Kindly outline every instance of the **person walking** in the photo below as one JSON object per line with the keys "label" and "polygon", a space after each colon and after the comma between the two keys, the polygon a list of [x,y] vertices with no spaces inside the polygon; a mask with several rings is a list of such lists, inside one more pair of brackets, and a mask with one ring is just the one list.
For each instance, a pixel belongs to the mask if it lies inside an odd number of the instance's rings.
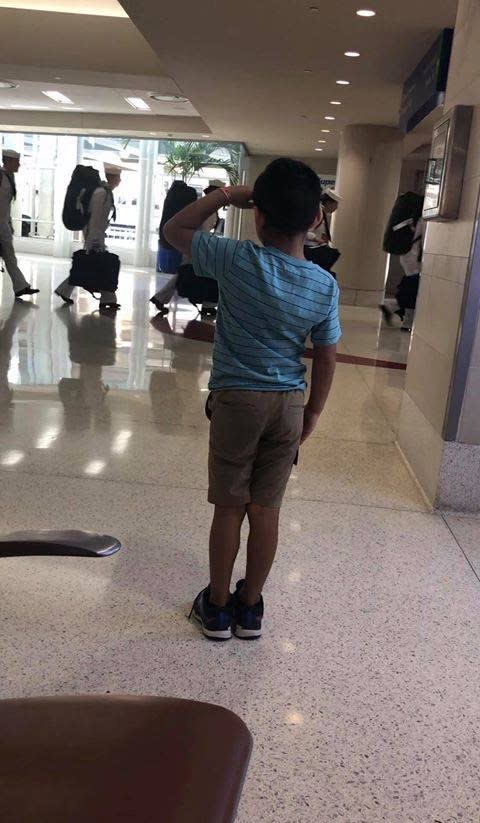
{"label": "person walking", "polygon": [[[121,167],[108,163],[104,163],[106,181],[96,188],[91,197],[89,207],[89,219],[84,232],[84,247],[86,252],[106,252],[106,234],[112,218],[115,219],[115,206],[113,192],[121,183]],[[100,309],[118,310],[121,306],[117,303],[116,292],[101,291],[100,300]],[[73,304],[72,294],[75,287],[71,285],[68,277],[56,288],[55,293],[67,304]]]}
{"label": "person walking", "polygon": [[392,325],[394,315],[397,314],[402,319],[401,331],[411,332],[413,328],[416,305],[419,290],[422,262],[424,226],[424,220],[420,217],[416,223],[412,223],[411,228],[413,240],[410,250],[406,253],[400,256],[400,261],[404,274],[398,286],[395,298],[387,298],[380,307],[385,320],[388,325]]}
{"label": "person walking", "polygon": [[[210,583],[196,598],[191,611],[210,640],[228,640],[234,632],[241,640],[261,637],[264,608],[262,592],[277,551],[279,512],[286,487],[300,444],[312,434],[327,399],[335,371],[336,345],[340,337],[338,313],[339,289],[333,277],[303,257],[306,233],[320,221],[321,182],[313,170],[302,162],[284,158],[272,162],[256,181],[254,188],[238,186],[220,188],[184,209],[167,223],[164,232],[171,245],[190,257],[197,276],[216,279],[219,289],[219,305],[209,389],[211,418],[208,499],[215,507],[210,536]],[[200,231],[206,220],[225,204],[245,209],[254,207],[257,233],[264,247]],[[231,575],[240,544],[241,525],[246,516],[249,522],[246,574],[230,595]],[[306,339],[310,334],[314,348],[311,388],[308,403],[304,405],[306,367],[302,360]]]}
{"label": "person walking", "polygon": [[182,254],[169,243],[164,233],[164,228],[166,224],[172,217],[186,206],[197,200],[197,190],[181,180],[174,180],[165,198],[159,230],[159,246],[157,266],[156,292],[149,300],[162,315],[167,315],[169,311],[167,305],[172,299],[176,291],[178,269],[182,262]]}
{"label": "person walking", "polygon": [[17,194],[15,176],[19,169],[21,156],[17,151],[4,149],[2,153],[2,167],[0,171],[0,254],[10,277],[16,299],[39,293],[39,289],[31,287],[18,265],[13,243],[13,230],[11,216],[11,205]]}
{"label": "person walking", "polygon": [[[191,269],[191,262],[188,256],[182,255],[168,243],[163,234],[164,222],[161,231],[162,242],[170,249],[161,251],[160,260],[162,264],[162,271],[169,267],[176,270],[177,274],[171,276],[166,284],[161,287],[150,300],[162,315],[169,314],[166,305],[173,297],[177,289],[179,269],[183,271],[183,279]],[[177,212],[173,212],[171,203],[165,205],[164,213],[168,213],[172,216],[191,202],[197,200],[195,189],[184,185],[178,188],[176,201],[178,206]],[[209,233],[215,232],[219,222],[219,216],[216,212],[209,216],[202,227],[202,231]],[[202,300],[201,316],[215,317],[217,301],[210,301]],[[224,183],[218,179],[212,179],[203,191],[207,195],[223,187]],[[195,196],[191,193],[195,191]]]}

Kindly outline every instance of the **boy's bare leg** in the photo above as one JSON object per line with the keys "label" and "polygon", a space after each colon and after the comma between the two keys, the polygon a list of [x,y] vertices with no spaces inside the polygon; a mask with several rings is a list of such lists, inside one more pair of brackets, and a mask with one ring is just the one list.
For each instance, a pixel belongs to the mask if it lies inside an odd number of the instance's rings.
{"label": "boy's bare leg", "polygon": [[210,554],[210,602],[217,606],[223,607],[227,604],[230,594],[230,584],[235,561],[240,545],[241,526],[245,516],[246,506],[216,506],[211,529],[209,546]]}
{"label": "boy's bare leg", "polygon": [[258,603],[275,557],[278,543],[279,508],[266,508],[252,503],[247,506],[247,514],[250,526],[250,530],[247,547],[247,561],[246,582],[241,594],[242,599],[249,607]]}

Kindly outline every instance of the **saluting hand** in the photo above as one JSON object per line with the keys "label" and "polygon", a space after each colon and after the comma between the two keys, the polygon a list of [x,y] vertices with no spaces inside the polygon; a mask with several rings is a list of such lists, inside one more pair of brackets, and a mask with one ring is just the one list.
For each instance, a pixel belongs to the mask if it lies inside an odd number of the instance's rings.
{"label": "saluting hand", "polygon": [[241,209],[252,209],[254,205],[253,200],[253,189],[248,186],[239,185],[235,186],[226,187],[225,191],[232,205]]}

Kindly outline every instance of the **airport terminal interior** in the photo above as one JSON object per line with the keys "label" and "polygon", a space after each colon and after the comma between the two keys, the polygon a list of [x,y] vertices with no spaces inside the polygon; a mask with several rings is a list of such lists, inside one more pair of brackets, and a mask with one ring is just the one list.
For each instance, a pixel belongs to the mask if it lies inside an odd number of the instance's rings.
{"label": "airport terminal interior", "polygon": [[[77,823],[88,820],[175,823],[248,823],[477,823],[480,819],[480,649],[480,243],[478,212],[480,184],[480,8],[476,0],[381,0],[326,2],[275,0],[170,4],[142,0],[0,0],[0,148],[6,162],[19,158],[11,217],[17,262],[34,294],[15,295],[5,260],[0,283],[0,505],[2,534],[43,530],[81,530],[116,536],[122,548],[110,557],[50,556],[0,551],[1,624],[0,725],[12,698],[51,697],[52,710],[63,695],[177,697],[227,708],[245,722],[254,744],[228,812],[212,787],[212,809],[201,816],[187,777],[178,814],[157,808],[109,817],[43,805],[37,814],[0,812],[5,823]],[[212,232],[258,244],[252,213],[228,205],[230,185],[249,185],[277,156],[301,159],[317,173],[335,213],[325,216],[339,289],[341,329],[333,387],[314,434],[301,446],[281,509],[279,550],[264,591],[266,619],[258,642],[208,643],[189,615],[194,598],[207,582],[211,505],[207,502],[209,422],[205,414],[217,316],[177,292],[155,304],[150,299],[171,281],[158,231],[169,190],[181,179],[201,198],[210,186],[226,192]],[[106,248],[119,256],[118,310],[104,310],[91,292],[77,287],[68,303],[56,294],[84,241],[81,232],[68,230],[61,219],[66,190],[76,164],[117,170],[116,216],[105,229]],[[409,191],[422,201],[418,299],[402,313],[398,288],[416,271],[405,269],[405,255],[386,251],[384,235],[395,201]],[[0,738],[0,786],[23,785]],[[232,581],[244,578],[246,524]],[[308,340],[303,361],[310,384],[314,355]],[[24,761],[30,770],[35,746],[26,736]],[[153,780],[165,765],[153,757],[147,765]],[[141,760],[141,740],[136,740],[130,757]]]}

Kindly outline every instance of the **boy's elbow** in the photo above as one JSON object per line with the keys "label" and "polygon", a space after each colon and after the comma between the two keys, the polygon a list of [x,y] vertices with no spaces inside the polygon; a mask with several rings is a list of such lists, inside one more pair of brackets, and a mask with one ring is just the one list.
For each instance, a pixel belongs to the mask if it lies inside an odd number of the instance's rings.
{"label": "boy's elbow", "polygon": [[337,344],[328,344],[330,345],[314,346],[314,356],[320,360],[327,361],[335,361],[336,357],[337,349]]}

